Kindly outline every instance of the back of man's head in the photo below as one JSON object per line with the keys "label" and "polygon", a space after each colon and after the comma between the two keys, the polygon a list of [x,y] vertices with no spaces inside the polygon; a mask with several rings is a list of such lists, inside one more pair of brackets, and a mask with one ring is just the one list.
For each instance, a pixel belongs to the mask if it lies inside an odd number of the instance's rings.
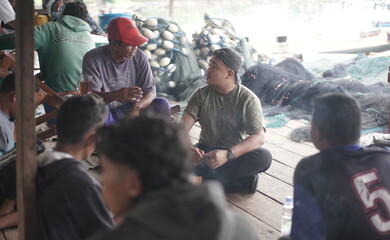
{"label": "back of man's head", "polygon": [[106,112],[105,105],[97,100],[93,97],[88,95],[81,96],[75,96],[71,97],[64,102],[61,106],[58,112],[56,129],[59,143],[72,145],[80,142],[88,131],[89,131],[93,128],[103,124],[106,116]]}
{"label": "back of man's head", "polygon": [[189,174],[191,170],[190,159],[190,152],[191,146],[189,137],[183,126],[171,123],[164,119],[160,118],[143,116],[133,119],[128,119],[118,123],[103,130],[101,134],[101,139],[97,146],[98,152],[111,162],[127,167],[138,172],[139,178],[142,184],[142,191],[144,195],[148,191],[160,189],[172,186],[176,184],[187,183]]}
{"label": "back of man's head", "polygon": [[359,140],[361,125],[361,114],[358,102],[351,96],[339,93],[333,93],[329,94],[323,95],[315,99],[314,106],[314,111],[312,121],[312,125],[318,128],[321,132],[333,146],[340,146],[355,143]]}
{"label": "back of man's head", "polygon": [[0,86],[0,94],[4,94],[3,95],[13,91],[15,91],[15,73],[10,73],[12,74],[7,75],[4,79]]}
{"label": "back of man's head", "polygon": [[66,3],[64,10],[62,14],[63,15],[68,15],[76,17],[86,21],[88,17],[88,11],[86,6],[83,2],[79,1],[74,2]]}

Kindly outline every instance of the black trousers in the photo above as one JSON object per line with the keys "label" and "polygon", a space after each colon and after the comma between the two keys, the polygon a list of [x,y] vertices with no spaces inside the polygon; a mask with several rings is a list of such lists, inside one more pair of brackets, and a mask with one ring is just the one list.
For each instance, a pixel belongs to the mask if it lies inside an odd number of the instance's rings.
{"label": "black trousers", "polygon": [[[223,165],[215,169],[210,168],[207,164],[203,162],[201,164],[194,166],[194,173],[199,176],[201,176],[205,179],[212,179],[220,181],[224,186],[229,185],[234,182],[251,176],[257,175],[258,173],[266,171],[270,166],[272,161],[272,157],[271,153],[267,150],[263,148],[257,148],[237,158],[232,161],[229,161]],[[199,145],[195,146],[207,153],[216,149],[197,144]]]}

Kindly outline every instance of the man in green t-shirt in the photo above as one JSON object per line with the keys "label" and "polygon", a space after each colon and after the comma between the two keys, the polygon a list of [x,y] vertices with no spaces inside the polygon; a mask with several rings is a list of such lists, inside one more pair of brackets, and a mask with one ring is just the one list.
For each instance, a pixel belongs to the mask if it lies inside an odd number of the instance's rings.
{"label": "man in green t-shirt", "polygon": [[217,179],[224,185],[226,193],[254,193],[257,187],[258,173],[265,171],[269,168],[272,160],[271,154],[265,149],[260,147],[265,143],[264,136],[265,128],[260,100],[251,90],[240,84],[238,72],[242,64],[241,56],[231,48],[221,48],[213,53],[207,73],[207,85],[197,90],[190,99],[182,118],[185,127],[189,131],[195,122],[200,121],[201,131],[199,142],[193,149],[194,172],[205,179]]}

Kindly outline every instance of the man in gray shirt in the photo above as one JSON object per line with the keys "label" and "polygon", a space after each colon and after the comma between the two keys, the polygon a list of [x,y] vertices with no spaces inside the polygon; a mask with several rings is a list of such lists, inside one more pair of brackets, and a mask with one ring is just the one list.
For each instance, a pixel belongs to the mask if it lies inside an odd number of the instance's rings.
{"label": "man in gray shirt", "polygon": [[195,173],[205,179],[218,179],[224,186],[227,193],[255,193],[257,185],[258,173],[268,170],[272,160],[271,154],[265,149],[260,147],[265,143],[264,134],[265,130],[263,116],[260,101],[254,93],[240,83],[238,72],[242,64],[241,56],[231,48],[222,48],[215,51],[211,59],[207,73],[207,85],[199,89],[191,96],[182,118],[187,130],[190,130],[194,123],[199,121],[201,128],[199,143],[193,149],[193,161]]}
{"label": "man in gray shirt", "polygon": [[139,33],[138,29],[130,19],[124,18],[117,18],[112,20],[107,28],[109,43],[108,45],[96,48],[85,54],[83,61],[83,73],[92,76],[92,90],[103,98],[106,104],[107,104],[114,119],[138,116],[142,110],[150,109],[163,115],[170,118],[170,111],[168,102],[162,98],[156,98],[156,84],[146,55],[137,47],[149,40]]}

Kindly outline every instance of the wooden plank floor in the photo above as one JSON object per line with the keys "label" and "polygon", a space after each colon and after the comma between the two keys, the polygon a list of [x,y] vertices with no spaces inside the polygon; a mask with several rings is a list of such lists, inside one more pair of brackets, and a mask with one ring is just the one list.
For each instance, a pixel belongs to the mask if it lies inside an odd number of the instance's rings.
{"label": "wooden plank floor", "polygon": [[[273,156],[273,163],[268,171],[259,175],[259,184],[255,194],[241,195],[237,194],[227,195],[227,203],[229,207],[242,213],[253,224],[260,239],[271,240],[277,239],[280,235],[280,224],[282,205],[285,197],[293,194],[293,189],[292,182],[294,170],[298,162],[304,157],[317,152],[312,143],[305,142],[301,143],[294,142],[288,138],[290,132],[299,127],[304,126],[307,122],[303,120],[291,120],[288,124],[281,128],[268,128],[266,134],[266,142],[264,147],[268,149]],[[100,181],[101,175],[100,170],[90,170],[90,168],[99,164],[98,159],[94,156],[82,163],[91,175]],[[18,231],[14,228],[0,231],[0,240],[18,240]],[[199,125],[195,125],[190,132],[191,137],[194,143],[198,141],[200,130]],[[48,142],[44,144],[49,148],[54,146],[53,142]]]}
{"label": "wooden plank floor", "polygon": [[[273,156],[273,163],[268,171],[259,175],[259,183],[255,194],[241,195],[238,194],[228,195],[227,200],[229,206],[245,215],[251,222],[255,228],[258,234],[260,239],[277,239],[280,235],[280,225],[282,206],[285,197],[293,194],[293,188],[292,183],[294,170],[299,161],[304,157],[319,152],[311,143],[306,142],[298,143],[290,140],[288,136],[294,129],[305,126],[307,122],[303,120],[291,120],[287,125],[281,128],[268,128],[265,137],[267,143],[263,146],[268,149]],[[199,137],[200,131],[199,125],[195,125],[190,132],[193,143],[196,143]]]}

